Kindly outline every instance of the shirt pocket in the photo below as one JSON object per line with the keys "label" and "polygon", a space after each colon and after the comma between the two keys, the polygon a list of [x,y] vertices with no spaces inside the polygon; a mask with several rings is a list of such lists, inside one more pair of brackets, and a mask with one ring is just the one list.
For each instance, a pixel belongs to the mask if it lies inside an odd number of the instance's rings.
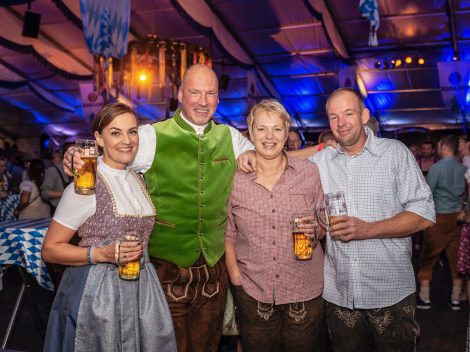
{"label": "shirt pocket", "polygon": [[311,205],[311,201],[305,191],[297,187],[296,187],[289,190],[289,197],[291,208],[291,209],[293,213],[298,212],[309,210],[309,209]]}

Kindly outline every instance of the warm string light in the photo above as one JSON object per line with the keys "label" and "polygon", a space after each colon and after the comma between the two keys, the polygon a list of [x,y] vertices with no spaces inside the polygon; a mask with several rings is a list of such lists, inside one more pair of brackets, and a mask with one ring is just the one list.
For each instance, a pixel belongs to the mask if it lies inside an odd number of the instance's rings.
{"label": "warm string light", "polygon": [[376,69],[392,69],[396,68],[405,67],[420,66],[425,64],[425,60],[423,57],[419,56],[417,57],[407,56],[403,58],[399,57],[397,58],[380,60],[376,61],[374,65]]}

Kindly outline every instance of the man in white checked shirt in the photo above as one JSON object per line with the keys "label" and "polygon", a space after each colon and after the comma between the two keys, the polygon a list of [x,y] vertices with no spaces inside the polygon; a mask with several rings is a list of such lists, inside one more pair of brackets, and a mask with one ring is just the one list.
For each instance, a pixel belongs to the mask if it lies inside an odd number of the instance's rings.
{"label": "man in white checked shirt", "polygon": [[435,219],[435,211],[431,193],[413,156],[403,144],[395,140],[375,137],[370,129],[365,126],[370,116],[369,112],[359,94],[353,90],[341,88],[331,94],[326,103],[326,109],[331,129],[338,143],[336,148],[328,147],[310,158],[319,168],[324,194],[344,191],[346,200],[348,215],[336,217],[331,229],[331,235],[327,237],[324,276],[325,283],[323,296],[327,303],[327,324],[335,351],[414,351],[419,327],[414,317],[415,305],[415,279],[411,261],[411,239],[409,235],[431,226]]}

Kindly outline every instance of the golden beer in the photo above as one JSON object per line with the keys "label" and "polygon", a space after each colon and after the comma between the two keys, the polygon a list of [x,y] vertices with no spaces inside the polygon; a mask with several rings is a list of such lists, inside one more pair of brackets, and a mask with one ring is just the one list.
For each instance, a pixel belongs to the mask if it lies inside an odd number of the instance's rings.
{"label": "golden beer", "polygon": [[78,170],[73,168],[74,161],[73,160],[73,153],[71,162],[74,175],[74,183],[75,193],[85,195],[95,194],[96,171],[97,167],[98,148],[95,140],[76,140],[76,147],[75,151],[79,153],[81,160],[83,160],[84,164],[82,168]]}
{"label": "golden beer", "polygon": [[330,215],[329,218],[328,217],[330,228],[333,224],[334,225],[335,220],[336,216]]}
{"label": "golden beer", "polygon": [[84,164],[82,168],[75,171],[74,181],[75,187],[75,192],[79,194],[86,195],[94,194],[95,192],[96,173],[97,165],[97,157],[82,157]]}
{"label": "golden beer", "polygon": [[135,280],[139,278],[140,270],[140,260],[135,260],[135,261],[124,263],[119,265],[119,276],[121,279],[128,280]]}
{"label": "golden beer", "polygon": [[[138,280],[140,273],[140,259],[136,260],[119,264],[118,271],[119,277],[124,280]],[[125,232],[120,241],[120,243],[127,242],[136,242],[136,244],[141,242],[141,232],[134,230],[129,230]]]}
{"label": "golden beer", "polygon": [[308,237],[302,232],[293,232],[294,255],[297,260],[308,260],[312,259],[313,246],[312,245],[314,240]]}

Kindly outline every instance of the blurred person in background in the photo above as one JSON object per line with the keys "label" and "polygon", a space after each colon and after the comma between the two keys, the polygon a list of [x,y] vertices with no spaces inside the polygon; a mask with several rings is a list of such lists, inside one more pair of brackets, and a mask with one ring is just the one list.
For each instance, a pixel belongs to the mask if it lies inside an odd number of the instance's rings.
{"label": "blurred person in background", "polygon": [[465,134],[467,135],[463,135],[459,136],[459,140],[458,149],[459,154],[462,159],[462,163],[468,170],[470,167],[470,134]]}
{"label": "blurred person in background", "polygon": [[318,138],[318,145],[325,144],[331,145],[333,144],[331,143],[336,144],[336,140],[331,130],[329,129],[320,133],[319,137]]}
{"label": "blurred person in background", "polygon": [[6,198],[8,194],[9,186],[9,179],[8,175],[6,171],[6,159],[2,156],[0,156],[0,200],[2,200]]}
{"label": "blurred person in background", "polygon": [[430,141],[426,141],[422,144],[421,149],[421,157],[419,160],[419,164],[420,168],[423,173],[424,176],[426,176],[431,166],[437,162],[437,159],[435,155],[436,151],[435,145],[434,142]]}
{"label": "blurred person in background", "polygon": [[50,210],[49,205],[42,200],[39,188],[43,181],[44,177],[45,167],[43,161],[38,159],[32,159],[28,164],[27,175],[28,179],[20,183],[20,202],[15,210],[15,215],[20,219],[33,219],[50,218]]}
{"label": "blurred person in background", "polygon": [[366,124],[366,126],[370,128],[375,136],[378,137],[379,131],[379,127],[380,129],[379,123],[376,118],[371,115],[369,119]]}
{"label": "blurred person in background", "polygon": [[289,151],[293,150],[297,150],[301,149],[302,145],[302,141],[299,134],[296,130],[290,130],[288,136],[286,144],[287,146],[287,150]]}
{"label": "blurred person in background", "polygon": [[409,146],[409,148],[411,152],[415,158],[419,165],[420,160],[421,150],[419,146],[415,144],[413,144]]}
{"label": "blurred person in background", "polygon": [[430,284],[433,274],[433,270],[442,252],[446,251],[452,278],[452,291],[450,302],[451,310],[460,310],[460,296],[462,288],[462,280],[457,271],[457,253],[461,230],[457,223],[457,218],[461,209],[466,189],[466,182],[464,176],[466,168],[455,158],[458,148],[458,139],[452,135],[448,135],[441,138],[438,144],[438,152],[442,159],[430,167],[426,180],[432,192],[436,213],[436,224],[425,231],[420,257],[418,278],[420,283],[419,294],[417,298],[417,307],[421,309],[431,309]]}
{"label": "blurred person in background", "polygon": [[65,174],[62,161],[63,156],[66,151],[71,145],[70,143],[66,143],[60,150],[56,150],[53,154],[52,161],[52,166],[46,169],[45,173],[44,180],[41,186],[41,195],[44,200],[48,202],[51,208],[51,215],[53,215],[61,197],[65,189],[70,182],[69,176]]}

